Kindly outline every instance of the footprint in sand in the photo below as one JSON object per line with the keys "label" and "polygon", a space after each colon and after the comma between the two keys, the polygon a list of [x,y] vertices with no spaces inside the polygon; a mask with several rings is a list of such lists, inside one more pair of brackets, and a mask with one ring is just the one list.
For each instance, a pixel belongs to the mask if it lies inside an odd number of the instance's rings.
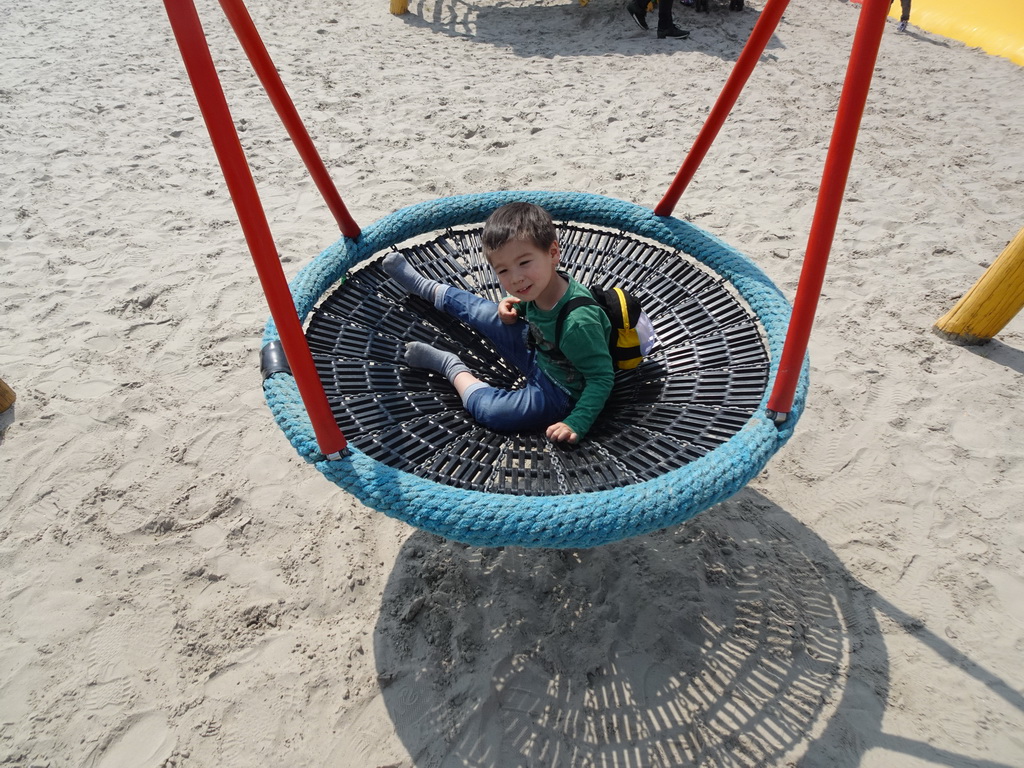
{"label": "footprint in sand", "polygon": [[159,712],[144,712],[128,718],[98,747],[87,764],[96,768],[161,768],[173,754],[176,741],[165,716]]}

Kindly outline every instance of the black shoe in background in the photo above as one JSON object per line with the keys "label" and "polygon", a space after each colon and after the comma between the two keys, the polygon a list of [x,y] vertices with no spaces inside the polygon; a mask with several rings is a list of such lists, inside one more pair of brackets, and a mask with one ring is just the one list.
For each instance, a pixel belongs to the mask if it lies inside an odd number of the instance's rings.
{"label": "black shoe in background", "polygon": [[638,27],[647,31],[649,27],[646,21],[646,10],[639,5],[640,2],[646,2],[646,0],[629,0],[626,5],[627,11]]}
{"label": "black shoe in background", "polygon": [[684,39],[689,37],[689,30],[684,30],[679,28],[673,24],[670,28],[664,29],[659,28],[657,34],[658,39],[670,38],[679,39]]}

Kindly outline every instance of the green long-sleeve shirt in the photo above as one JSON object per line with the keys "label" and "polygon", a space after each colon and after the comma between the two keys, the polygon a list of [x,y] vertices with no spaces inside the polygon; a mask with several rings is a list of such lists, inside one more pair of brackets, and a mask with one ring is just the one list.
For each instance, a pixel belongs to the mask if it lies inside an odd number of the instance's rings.
{"label": "green long-sleeve shirt", "polygon": [[582,440],[604,407],[614,385],[614,367],[608,344],[611,327],[610,319],[599,306],[583,306],[572,311],[566,318],[562,331],[560,351],[565,358],[549,354],[555,347],[557,318],[564,304],[573,298],[580,296],[592,297],[588,289],[570,276],[567,292],[551,310],[542,310],[531,300],[517,305],[517,312],[530,323],[530,333],[538,349],[538,364],[547,375],[572,396],[577,403],[564,421]]}

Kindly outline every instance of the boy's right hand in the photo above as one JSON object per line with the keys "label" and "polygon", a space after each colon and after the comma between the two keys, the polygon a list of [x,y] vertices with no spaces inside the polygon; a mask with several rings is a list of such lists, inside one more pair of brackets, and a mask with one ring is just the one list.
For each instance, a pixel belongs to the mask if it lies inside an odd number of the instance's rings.
{"label": "boy's right hand", "polygon": [[566,424],[562,422],[558,422],[549,426],[546,430],[546,437],[553,442],[567,442],[571,444],[576,444],[579,439],[577,434]]}
{"label": "boy's right hand", "polygon": [[502,299],[498,304],[498,316],[501,322],[508,325],[514,324],[519,320],[519,316],[514,307],[521,300],[513,296],[509,296]]}

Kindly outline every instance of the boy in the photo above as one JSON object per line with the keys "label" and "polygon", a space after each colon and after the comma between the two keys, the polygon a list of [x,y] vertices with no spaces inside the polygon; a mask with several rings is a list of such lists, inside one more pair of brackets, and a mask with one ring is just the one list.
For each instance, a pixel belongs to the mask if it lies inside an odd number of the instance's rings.
{"label": "boy", "polygon": [[600,306],[580,306],[565,318],[560,348],[554,343],[558,314],[564,304],[575,296],[592,296],[587,289],[566,273],[556,271],[561,256],[553,220],[544,208],[530,203],[512,203],[495,210],[484,224],[482,236],[484,252],[507,296],[497,304],[452,286],[433,281],[416,272],[401,254],[391,253],[382,261],[385,272],[409,291],[433,303],[435,307],[457,317],[489,338],[503,357],[524,373],[528,381],[518,390],[504,390],[489,385],[474,376],[457,355],[417,342],[407,343],[405,359],[410,366],[431,369],[443,375],[454,385],[467,411],[482,425],[500,431],[541,430],[554,442],[576,443],[586,435],[607,401],[614,383],[614,370],[608,342],[612,324]]}

